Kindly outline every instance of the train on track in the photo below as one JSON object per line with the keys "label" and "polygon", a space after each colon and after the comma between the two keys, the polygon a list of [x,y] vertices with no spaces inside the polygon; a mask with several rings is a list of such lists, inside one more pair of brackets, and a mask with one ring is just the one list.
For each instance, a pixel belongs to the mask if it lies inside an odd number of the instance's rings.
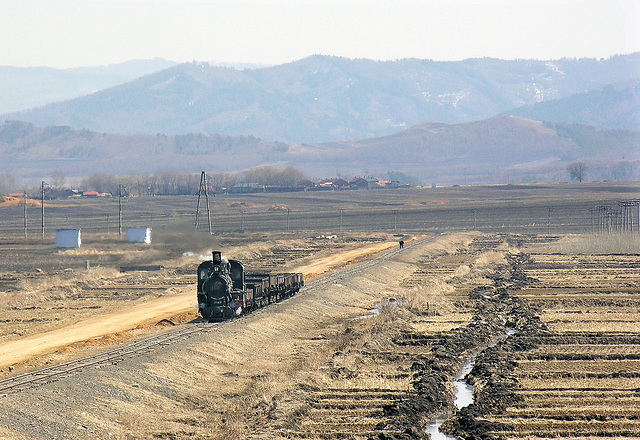
{"label": "train on track", "polygon": [[220,251],[213,251],[211,260],[204,261],[198,267],[198,281],[197,296],[200,313],[202,317],[211,321],[228,319],[245,314],[271,303],[278,301],[296,294],[304,284],[303,275],[299,273],[253,273],[246,271],[243,265],[240,261],[224,258]]}

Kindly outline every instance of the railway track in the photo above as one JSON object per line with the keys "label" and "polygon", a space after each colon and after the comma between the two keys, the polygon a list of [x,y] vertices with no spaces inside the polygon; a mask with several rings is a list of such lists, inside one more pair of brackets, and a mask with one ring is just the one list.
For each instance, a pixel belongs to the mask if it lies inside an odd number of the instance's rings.
{"label": "railway track", "polygon": [[218,325],[205,322],[193,322],[185,327],[138,341],[107,351],[90,356],[26,373],[0,380],[0,397],[5,397],[9,394],[18,392],[64,378],[85,368],[116,364],[124,359],[136,356],[188,338],[195,333],[214,330]]}
{"label": "railway track", "polygon": [[[186,339],[197,333],[213,331],[221,324],[201,321],[195,321],[185,326],[175,330],[141,340],[107,351],[90,356],[26,373],[0,380],[0,398],[32,388],[59,380],[89,367],[97,367],[116,364],[124,359],[131,358]],[[318,289],[330,283],[335,283],[361,272],[397,255],[402,250],[396,249],[378,254],[373,258],[354,265],[342,271],[333,273],[310,282],[304,287],[303,291]],[[405,245],[406,250],[433,237],[429,237]]]}

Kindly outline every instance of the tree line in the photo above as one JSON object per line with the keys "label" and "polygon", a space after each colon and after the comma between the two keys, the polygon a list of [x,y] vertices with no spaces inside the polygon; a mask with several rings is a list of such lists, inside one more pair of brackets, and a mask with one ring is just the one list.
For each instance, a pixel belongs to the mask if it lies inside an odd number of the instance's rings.
{"label": "tree line", "polygon": [[[200,183],[201,174],[182,172],[159,172],[151,174],[135,174],[123,176],[105,173],[94,173],[80,180],[77,190],[82,191],[94,191],[100,193],[106,193],[116,196],[122,189],[123,195],[146,196],[173,195],[191,195],[198,194]],[[262,166],[241,172],[233,173],[207,173],[207,180],[208,190],[214,192],[223,192],[234,186],[242,184],[289,189],[301,188],[309,180],[304,173],[293,167],[281,169],[270,166]],[[65,184],[66,179],[63,172],[56,170],[46,179],[45,197],[51,197],[62,196],[70,190]],[[7,195],[16,191],[14,177],[8,173],[0,173],[0,195]],[[40,187],[29,190],[28,194],[41,194]]]}

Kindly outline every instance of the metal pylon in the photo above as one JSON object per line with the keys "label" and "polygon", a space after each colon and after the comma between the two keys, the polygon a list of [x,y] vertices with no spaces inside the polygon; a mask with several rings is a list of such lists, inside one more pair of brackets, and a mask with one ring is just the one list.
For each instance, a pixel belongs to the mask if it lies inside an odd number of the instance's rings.
{"label": "metal pylon", "polygon": [[210,235],[212,233],[211,224],[210,208],[209,204],[207,184],[205,171],[202,171],[200,180],[198,196],[196,212],[195,228],[197,229],[199,225],[199,212],[201,196],[204,191],[206,203],[208,224],[208,230]]}

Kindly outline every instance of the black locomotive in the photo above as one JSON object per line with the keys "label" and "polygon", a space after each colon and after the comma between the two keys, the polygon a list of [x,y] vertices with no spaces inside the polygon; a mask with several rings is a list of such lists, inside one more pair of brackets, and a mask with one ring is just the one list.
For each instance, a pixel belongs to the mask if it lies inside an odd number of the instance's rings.
{"label": "black locomotive", "polygon": [[302,273],[271,274],[267,273],[248,273],[241,262],[224,258],[219,251],[213,251],[212,260],[203,261],[198,268],[198,288],[197,295],[200,314],[206,319],[213,320],[221,320],[236,317],[250,312],[273,302],[295,295],[304,284]]}

